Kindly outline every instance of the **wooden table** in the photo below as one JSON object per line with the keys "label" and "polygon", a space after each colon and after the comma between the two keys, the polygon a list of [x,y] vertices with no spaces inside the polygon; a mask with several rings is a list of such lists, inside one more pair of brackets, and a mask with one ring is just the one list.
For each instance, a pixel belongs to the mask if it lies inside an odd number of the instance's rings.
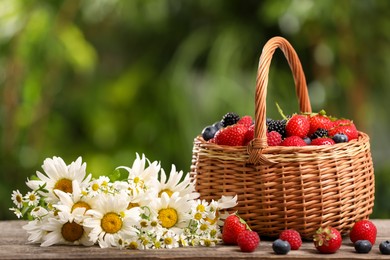
{"label": "wooden table", "polygon": [[114,248],[106,249],[102,249],[97,246],[92,247],[72,246],[59,246],[43,247],[33,244],[27,244],[27,233],[21,228],[27,222],[23,221],[0,221],[0,259],[54,259],[58,260],[63,259],[311,259],[390,259],[390,255],[382,255],[379,251],[379,243],[390,238],[390,220],[373,220],[377,227],[378,231],[377,241],[370,253],[366,254],[360,254],[356,253],[353,246],[348,237],[345,238],[341,248],[337,253],[328,255],[320,254],[315,250],[312,242],[304,242],[301,248],[296,251],[292,251],[287,255],[277,255],[273,253],[271,245],[273,240],[262,240],[256,251],[252,253],[242,253],[237,246],[227,246],[221,245],[209,248],[201,247],[192,248],[190,247],[185,248],[152,250],[122,250]]}

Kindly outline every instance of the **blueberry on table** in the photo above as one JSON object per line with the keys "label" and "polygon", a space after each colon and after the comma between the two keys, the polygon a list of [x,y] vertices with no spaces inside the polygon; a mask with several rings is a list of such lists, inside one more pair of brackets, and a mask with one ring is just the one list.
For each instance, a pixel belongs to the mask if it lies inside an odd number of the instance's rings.
{"label": "blueberry on table", "polygon": [[390,241],[386,240],[388,241],[384,241],[380,243],[379,248],[381,253],[386,255],[390,255]]}
{"label": "blueberry on table", "polygon": [[367,253],[371,251],[372,247],[372,245],[370,241],[366,240],[359,240],[354,243],[354,246],[357,253]]}
{"label": "blueberry on table", "polygon": [[279,239],[278,239],[274,241],[272,245],[272,248],[275,253],[281,255],[285,255],[291,250],[291,246],[290,246],[289,242]]}

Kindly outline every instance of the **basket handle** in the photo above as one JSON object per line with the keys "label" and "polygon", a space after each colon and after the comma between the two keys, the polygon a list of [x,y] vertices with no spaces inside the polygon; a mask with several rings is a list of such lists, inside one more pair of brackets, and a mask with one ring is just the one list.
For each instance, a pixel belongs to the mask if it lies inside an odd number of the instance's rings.
{"label": "basket handle", "polygon": [[254,138],[248,147],[249,159],[249,163],[253,164],[262,163],[272,163],[262,155],[262,149],[267,147],[266,109],[266,102],[268,79],[269,69],[273,55],[276,49],[280,48],[288,62],[294,78],[296,92],[299,102],[300,112],[312,112],[310,101],[307,88],[305,76],[299,59],[297,54],[292,46],[285,38],[277,36],[270,39],[264,46],[260,57],[257,74],[256,82],[255,105],[255,129]]}

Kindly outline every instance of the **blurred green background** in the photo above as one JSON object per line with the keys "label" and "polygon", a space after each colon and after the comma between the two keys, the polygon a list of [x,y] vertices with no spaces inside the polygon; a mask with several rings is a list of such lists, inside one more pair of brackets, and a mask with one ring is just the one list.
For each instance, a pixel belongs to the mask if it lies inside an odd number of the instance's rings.
{"label": "blurred green background", "polygon": [[[390,195],[389,129],[390,65],[390,0],[337,1],[319,0],[250,0],[246,1],[220,0],[79,0],[59,1],[21,0],[0,0],[0,86],[1,92],[0,219],[15,219],[10,210],[12,189],[27,192],[26,179],[40,169],[43,161],[46,157],[61,156],[68,164],[81,155],[87,163],[87,171],[97,176],[110,173],[117,165],[132,165],[136,152],[145,154],[151,160],[161,161],[162,167],[168,170],[173,163],[180,169],[188,172],[191,161],[193,139],[205,126],[218,120],[227,112],[234,111],[242,115],[254,115],[254,98],[256,71],[262,47],[269,38],[278,35],[285,37],[291,42],[300,57],[307,79],[313,110],[325,109],[331,115],[353,119],[359,129],[369,134],[376,178],[376,198],[373,218],[390,218],[390,204],[387,199]],[[279,103],[287,114],[298,110],[291,73],[281,52],[277,50],[272,61],[267,100],[268,117],[278,118],[275,102]]]}

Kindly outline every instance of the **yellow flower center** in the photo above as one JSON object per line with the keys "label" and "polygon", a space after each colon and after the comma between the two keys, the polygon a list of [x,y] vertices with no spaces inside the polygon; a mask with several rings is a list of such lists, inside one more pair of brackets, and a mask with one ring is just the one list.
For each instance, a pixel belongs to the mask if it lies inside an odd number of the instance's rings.
{"label": "yellow flower center", "polygon": [[194,216],[195,219],[199,221],[200,220],[202,219],[202,214],[198,212],[198,214],[197,212]]}
{"label": "yellow flower center", "polygon": [[69,242],[73,242],[80,239],[82,236],[84,231],[82,226],[74,222],[68,222],[64,224],[61,229],[61,234],[64,239]]}
{"label": "yellow flower center", "polygon": [[160,198],[161,196],[164,192],[170,197],[171,197],[174,192],[169,189],[163,189],[165,190],[161,190],[158,195]]}
{"label": "yellow flower center", "polygon": [[128,205],[127,209],[130,209],[135,207],[139,207],[140,206],[139,203],[134,203],[130,202]]}
{"label": "yellow flower center", "polygon": [[173,243],[173,239],[171,237],[168,237],[164,238],[164,243],[167,245],[171,245]]}
{"label": "yellow flower center", "polygon": [[93,191],[97,191],[99,188],[99,184],[98,183],[94,183],[91,188],[92,188]]}
{"label": "yellow flower center", "polygon": [[73,192],[72,181],[68,179],[63,178],[63,179],[58,180],[55,184],[53,189],[55,190],[56,189],[60,190],[66,193],[71,193]]}
{"label": "yellow flower center", "polygon": [[35,201],[36,199],[36,198],[35,194],[30,194],[29,197],[30,202],[31,201]]}
{"label": "yellow flower center", "polygon": [[149,224],[153,227],[155,227],[159,224],[155,221],[153,221]]}
{"label": "yellow flower center", "polygon": [[107,233],[113,234],[118,232],[122,227],[123,222],[122,221],[119,214],[113,212],[109,212],[104,215],[101,221],[101,226],[104,232],[105,231]]}
{"label": "yellow flower center", "polygon": [[210,231],[210,236],[213,237],[215,237],[217,234],[217,230],[213,229]]}
{"label": "yellow flower center", "polygon": [[87,203],[83,201],[79,201],[75,203],[74,204],[71,209],[71,211],[72,213],[74,209],[79,208],[85,208],[85,212],[86,211],[92,208],[91,207],[91,206]]}
{"label": "yellow flower center", "polygon": [[200,204],[199,204],[196,209],[196,210],[200,212],[204,212],[205,210],[205,209],[204,205]]}
{"label": "yellow flower center", "polygon": [[212,243],[209,239],[205,239],[204,241],[204,245],[207,247],[209,247],[213,244]]}
{"label": "yellow flower center", "polygon": [[148,226],[148,222],[144,220],[143,219],[140,223],[140,226],[144,228],[146,228]]}
{"label": "yellow flower center", "polygon": [[205,231],[209,228],[208,227],[207,224],[203,224],[200,226],[200,230]]}
{"label": "yellow flower center", "polygon": [[128,247],[131,249],[138,249],[138,243],[136,241],[132,241],[132,243],[131,241]]}
{"label": "yellow flower center", "polygon": [[161,243],[159,241],[155,241],[154,244],[155,248],[157,249],[161,248]]}
{"label": "yellow flower center", "polygon": [[22,203],[23,199],[22,200],[22,196],[18,195],[16,196],[16,200],[18,203]]}
{"label": "yellow flower center", "polygon": [[175,209],[171,208],[163,208],[165,209],[161,209],[158,213],[158,218],[160,221],[162,226],[166,228],[170,228],[174,226],[177,223],[178,219],[178,215]]}
{"label": "yellow flower center", "polygon": [[135,177],[133,181],[136,185],[137,184],[140,182],[140,178],[139,177]]}

